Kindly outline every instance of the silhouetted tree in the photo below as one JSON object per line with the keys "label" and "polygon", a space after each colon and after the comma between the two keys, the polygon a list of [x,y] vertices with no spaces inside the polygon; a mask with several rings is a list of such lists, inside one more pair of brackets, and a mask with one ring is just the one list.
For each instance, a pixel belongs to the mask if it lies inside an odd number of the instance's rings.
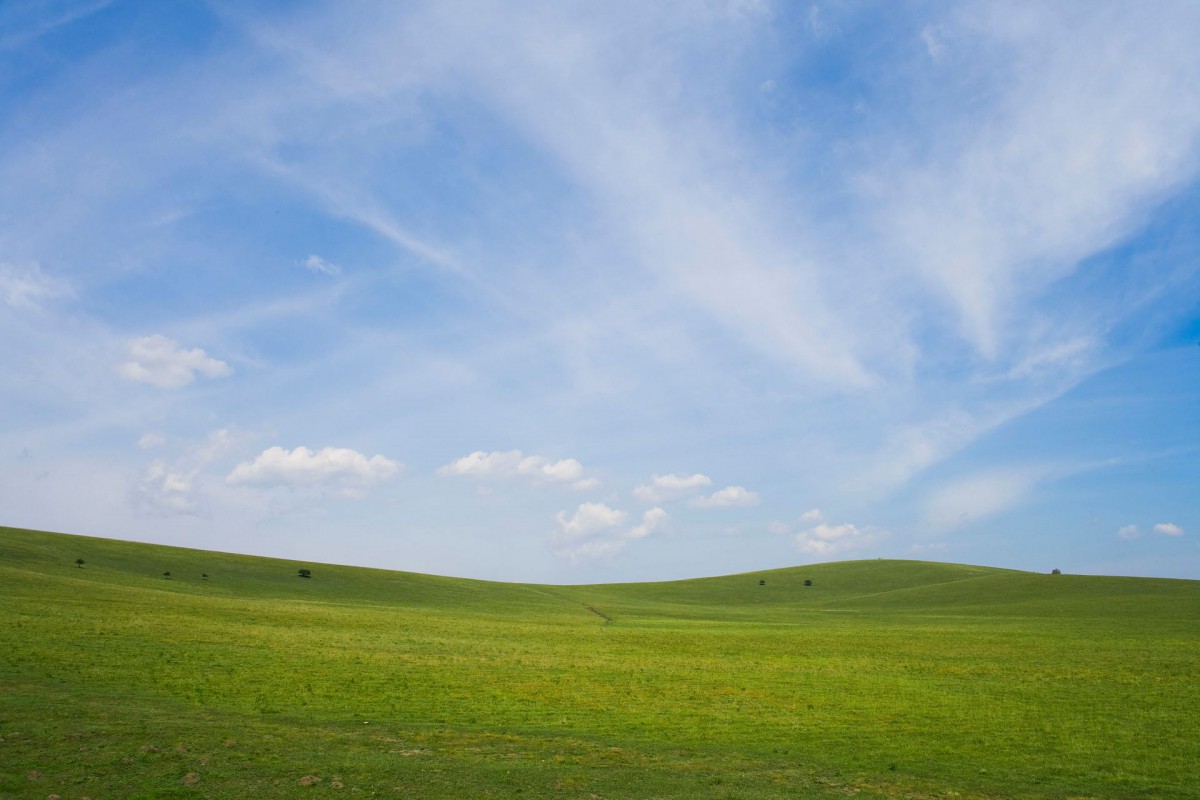
{"label": "silhouetted tree", "polygon": [[82,568],[85,562],[82,558],[77,558],[75,562],[78,568]]}
{"label": "silhouetted tree", "polygon": [[813,585],[813,581],[807,578],[804,582],[804,586],[809,587]]}
{"label": "silhouetted tree", "polygon": [[1055,575],[1059,575],[1062,574],[1060,569],[1056,568],[1052,570],[1051,574]]}
{"label": "silhouetted tree", "polygon": [[311,570],[304,568],[300,568],[298,572],[299,577],[306,578],[311,578]]}
{"label": "silhouetted tree", "polygon": [[171,571],[165,571],[164,570],[163,575],[165,579],[170,579],[171,575]]}
{"label": "silhouetted tree", "polygon": [[203,580],[207,580],[209,576],[208,575],[207,573],[202,573],[202,578]]}
{"label": "silhouetted tree", "polygon": [[760,579],[759,584],[761,586],[766,585],[766,583],[765,579]]}

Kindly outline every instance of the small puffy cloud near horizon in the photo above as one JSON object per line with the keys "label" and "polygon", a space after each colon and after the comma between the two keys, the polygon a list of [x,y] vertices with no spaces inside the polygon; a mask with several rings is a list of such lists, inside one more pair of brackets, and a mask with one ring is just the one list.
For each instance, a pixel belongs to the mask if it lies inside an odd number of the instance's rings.
{"label": "small puffy cloud near horizon", "polygon": [[600,479],[593,477],[585,477],[585,469],[579,461],[573,458],[554,460],[538,455],[526,455],[520,450],[487,452],[475,451],[438,468],[435,473],[441,477],[461,477],[482,480],[524,478],[534,486],[567,485],[576,490],[582,491],[594,489],[600,486]]}
{"label": "small puffy cloud near horizon", "polygon": [[728,486],[709,495],[697,497],[690,501],[690,505],[695,508],[709,509],[716,508],[746,508],[756,506],[761,503],[761,498],[757,492],[748,490],[740,486]]}
{"label": "small puffy cloud near horizon", "polygon": [[[1155,523],[1150,529],[1151,533],[1161,536],[1172,537],[1182,537],[1186,531],[1180,526],[1171,522]],[[1128,524],[1118,529],[1117,534],[1118,539],[1126,541],[1142,538],[1147,534],[1140,527],[1134,524]]]}
{"label": "small puffy cloud near horizon", "polygon": [[634,497],[644,503],[656,503],[683,498],[711,485],[713,481],[707,475],[696,473],[691,475],[679,474],[653,475],[649,483],[635,486],[632,492]]}
{"label": "small puffy cloud near horizon", "polygon": [[226,483],[232,486],[271,487],[303,487],[326,486],[337,488],[346,497],[361,499],[368,488],[397,476],[402,472],[404,466],[381,455],[368,456],[348,448],[327,447],[314,451],[302,445],[289,451],[277,445],[263,451],[252,461],[239,463],[226,477]]}

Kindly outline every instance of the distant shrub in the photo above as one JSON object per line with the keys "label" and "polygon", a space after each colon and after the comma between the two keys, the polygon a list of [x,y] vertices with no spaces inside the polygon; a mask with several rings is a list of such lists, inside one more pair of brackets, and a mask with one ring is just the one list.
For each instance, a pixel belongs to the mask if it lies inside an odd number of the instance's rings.
{"label": "distant shrub", "polygon": [[165,571],[162,573],[165,579],[170,579],[171,575],[171,571]]}
{"label": "distant shrub", "polygon": [[207,573],[202,573],[202,578],[203,580],[207,580],[209,576],[208,575]]}
{"label": "distant shrub", "polygon": [[1056,568],[1051,571],[1051,574],[1055,575],[1059,575],[1062,574],[1060,569]]}
{"label": "distant shrub", "polygon": [[78,558],[75,562],[78,568],[82,568],[85,562],[83,558]]}
{"label": "distant shrub", "polygon": [[809,579],[806,579],[803,585],[807,587],[811,587],[813,585],[813,581]]}
{"label": "distant shrub", "polygon": [[760,581],[758,582],[760,586],[762,586],[766,585],[766,583],[765,579],[760,579]]}
{"label": "distant shrub", "polygon": [[304,568],[302,568],[297,571],[300,578],[311,578],[311,570]]}

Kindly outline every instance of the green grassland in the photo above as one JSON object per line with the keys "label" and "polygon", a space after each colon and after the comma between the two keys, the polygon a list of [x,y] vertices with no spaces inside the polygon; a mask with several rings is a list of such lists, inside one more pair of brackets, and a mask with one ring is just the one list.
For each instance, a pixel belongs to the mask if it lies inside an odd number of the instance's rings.
{"label": "green grassland", "polygon": [[888,560],[844,562],[680,582],[567,587],[508,584],[249,557],[0,527],[0,798],[284,798],[309,794],[411,798],[1200,798],[1200,582],[1039,574],[971,566]]}

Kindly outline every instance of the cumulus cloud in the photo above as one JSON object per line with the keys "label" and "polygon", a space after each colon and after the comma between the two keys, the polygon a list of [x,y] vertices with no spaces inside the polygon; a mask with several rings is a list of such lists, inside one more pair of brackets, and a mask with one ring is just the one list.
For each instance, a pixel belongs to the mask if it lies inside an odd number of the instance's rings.
{"label": "cumulus cloud", "polygon": [[303,263],[304,267],[313,272],[333,276],[340,276],[342,273],[341,267],[336,264],[330,262],[318,255],[310,254]]}
{"label": "cumulus cloud", "polygon": [[757,492],[747,490],[740,486],[728,486],[710,495],[696,498],[691,501],[691,505],[698,508],[717,508],[750,507],[758,505],[761,500]]}
{"label": "cumulus cloud", "polygon": [[1131,524],[1120,527],[1117,532],[1117,537],[1123,540],[1130,540],[1140,538],[1144,533],[1135,525]]}
{"label": "cumulus cloud", "polygon": [[[1178,537],[1182,536],[1185,532],[1183,528],[1175,523],[1166,522],[1156,524],[1150,529],[1152,533],[1163,536]],[[1124,540],[1131,540],[1143,537],[1147,534],[1138,526],[1134,524],[1129,524],[1118,529],[1117,534],[1118,538]]]}
{"label": "cumulus cloud", "polygon": [[176,342],[162,335],[156,334],[151,336],[134,339],[127,344],[127,350],[131,360],[118,365],[117,372],[123,378],[165,389],[178,389],[193,382],[197,373],[210,378],[224,377],[232,374],[232,369],[224,362],[209,356],[202,348],[182,350]]}
{"label": "cumulus cloud", "polygon": [[585,476],[584,467],[578,460],[571,458],[554,461],[542,456],[534,455],[526,456],[519,450],[489,452],[476,451],[439,468],[435,473],[442,477],[465,477],[480,480],[524,478],[536,486],[551,485],[567,485],[576,490],[592,490],[600,485],[599,479]]}
{"label": "cumulus cloud", "polygon": [[625,511],[612,508],[602,503],[582,503],[570,518],[565,512],[559,512],[556,517],[559,529],[555,536],[556,543],[555,554],[574,563],[582,561],[611,557],[625,549],[631,542],[643,539],[662,529],[670,517],[662,508],[656,507],[644,512],[640,523],[630,528],[624,528],[628,515]]}
{"label": "cumulus cloud", "polygon": [[663,526],[666,522],[668,518],[668,513],[658,506],[645,512],[641,523],[630,530],[627,536],[632,539],[640,539],[650,535]]}
{"label": "cumulus cloud", "polygon": [[813,527],[799,532],[795,537],[796,545],[801,552],[815,555],[826,556],[861,549],[883,538],[884,532],[869,526],[861,528],[852,523],[846,523],[835,525],[821,523]]}
{"label": "cumulus cloud", "polygon": [[68,296],[72,293],[70,284],[63,280],[45,275],[37,263],[19,266],[0,262],[0,294],[5,304],[13,308],[24,309],[39,309],[46,301]]}
{"label": "cumulus cloud", "polygon": [[633,491],[633,495],[640,501],[648,503],[656,503],[679,498],[711,485],[712,481],[708,476],[699,473],[688,476],[681,474],[653,475],[649,483],[636,486]]}
{"label": "cumulus cloud", "polygon": [[577,509],[574,515],[568,518],[565,512],[559,512],[556,516],[562,537],[568,539],[579,539],[621,525],[628,516],[626,512],[611,508],[605,504],[598,503],[583,503]]}
{"label": "cumulus cloud", "polygon": [[821,510],[818,508],[813,508],[803,513],[800,518],[800,522],[815,522],[821,520],[823,516]]}
{"label": "cumulus cloud", "polygon": [[302,446],[290,451],[278,446],[266,449],[252,461],[238,464],[225,479],[230,485],[307,487],[322,486],[336,489],[344,496],[358,498],[364,496],[366,489],[398,475],[403,466],[381,455],[367,456],[353,449],[329,447],[314,451]]}
{"label": "cumulus cloud", "polygon": [[1173,523],[1167,522],[1154,524],[1153,531],[1158,534],[1175,537],[1183,536],[1184,532],[1183,528]]}

